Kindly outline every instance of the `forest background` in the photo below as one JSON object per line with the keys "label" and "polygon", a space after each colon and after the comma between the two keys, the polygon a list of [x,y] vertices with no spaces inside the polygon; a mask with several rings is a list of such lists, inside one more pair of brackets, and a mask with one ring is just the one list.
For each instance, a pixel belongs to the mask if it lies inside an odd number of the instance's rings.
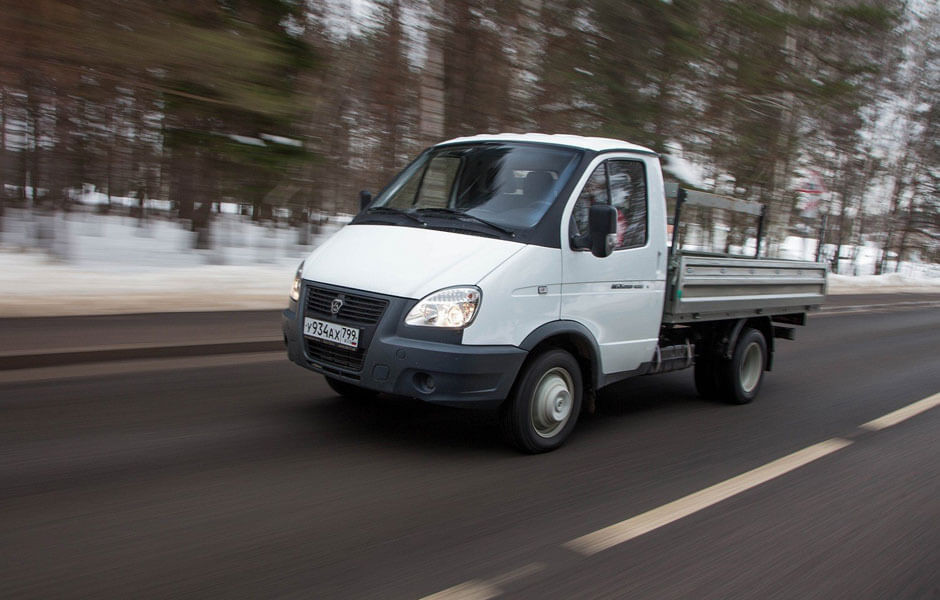
{"label": "forest background", "polygon": [[[195,247],[210,247],[213,216],[226,204],[253,220],[300,228],[301,240],[324,215],[356,212],[359,189],[378,190],[423,147],[448,138],[475,133],[517,132],[574,133],[626,139],[663,153],[670,176],[698,188],[762,202],[769,208],[767,254],[771,255],[792,235],[816,238],[835,271],[865,244],[877,247],[876,273],[892,271],[903,261],[940,263],[940,60],[940,7],[930,0],[447,0],[165,0],[0,0],[0,222],[14,211],[46,216],[89,211],[172,221],[192,231]],[[703,228],[705,238],[720,229],[724,245],[743,244],[748,229],[721,217]],[[107,199],[91,208],[82,202],[91,189]],[[36,245],[56,234],[36,227]]]}

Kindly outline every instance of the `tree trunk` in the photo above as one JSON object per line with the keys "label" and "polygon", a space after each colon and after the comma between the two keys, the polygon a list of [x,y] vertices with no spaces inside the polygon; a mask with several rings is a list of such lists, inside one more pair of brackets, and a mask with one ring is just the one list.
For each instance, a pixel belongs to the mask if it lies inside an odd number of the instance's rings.
{"label": "tree trunk", "polygon": [[19,154],[19,164],[20,168],[19,177],[19,200],[22,206],[28,206],[27,188],[30,180],[29,169],[29,164],[30,154],[28,148],[28,127],[24,126],[24,142]]}
{"label": "tree trunk", "polygon": [[55,109],[55,126],[53,146],[49,163],[49,171],[48,180],[50,184],[49,195],[50,205],[55,209],[68,211],[68,193],[67,189],[71,184],[68,171],[71,160],[68,141],[69,136],[70,120],[67,95],[60,89],[56,96]]}
{"label": "tree trunk", "polygon": [[193,162],[195,158],[191,150],[178,147],[171,150],[170,162],[172,166],[171,173],[171,197],[176,203],[178,212],[177,217],[182,220],[191,220],[193,216],[194,202],[193,195],[195,191],[193,183]]}
{"label": "tree trunk", "polygon": [[[144,202],[148,191],[147,186],[147,169],[144,145],[148,143],[141,139],[145,127],[143,106],[138,106],[133,112],[132,124],[135,134],[132,142],[131,159],[131,168],[132,184],[136,192],[137,206],[135,212],[137,217],[140,221],[141,226],[145,216]],[[134,97],[136,103],[141,104],[141,99],[139,94]]]}
{"label": "tree trunk", "polygon": [[440,16],[440,9],[437,4],[432,2],[429,7],[427,52],[424,68],[421,74],[421,81],[419,105],[419,140],[422,145],[430,145],[441,140],[444,135],[445,109],[444,90],[444,56]]}
{"label": "tree trunk", "polygon": [[195,249],[211,249],[211,241],[209,231],[209,223],[211,211],[211,202],[204,201],[197,206],[193,213],[192,228],[196,232],[195,245]]}
{"label": "tree trunk", "polygon": [[841,257],[841,252],[844,241],[845,230],[849,227],[846,221],[846,211],[852,174],[848,172],[849,167],[849,162],[847,157],[843,156],[840,161],[839,168],[841,175],[839,198],[839,215],[838,224],[839,230],[835,241],[836,245],[836,249],[832,263],[832,271],[839,274],[839,264]]}
{"label": "tree trunk", "polygon": [[6,111],[7,95],[2,87],[0,87],[0,241],[2,241],[4,226],[4,215],[6,206],[8,176],[8,162],[6,138]]}
{"label": "tree trunk", "polygon": [[114,149],[113,144],[110,144],[107,151],[106,172],[107,202],[106,211],[110,212],[112,208],[112,189],[113,181],[112,183],[113,169],[113,159]]}
{"label": "tree trunk", "polygon": [[664,73],[660,77],[657,87],[656,101],[653,104],[655,112],[653,120],[654,124],[653,145],[653,150],[660,153],[665,152],[665,143],[668,132],[668,107],[671,101],[670,94],[671,92],[669,78],[669,74]]}
{"label": "tree trunk", "polygon": [[402,30],[399,0],[390,0],[381,66],[375,100],[380,103],[381,139],[379,146],[381,150],[380,162],[382,180],[388,180],[394,175],[397,164],[397,156],[401,149],[400,144],[402,124],[400,111],[403,99],[404,73],[406,69],[402,52]]}
{"label": "tree trunk", "polygon": [[30,147],[28,168],[31,187],[31,196],[30,198],[33,208],[43,208],[40,206],[39,189],[41,184],[40,169],[40,147],[39,140],[41,137],[41,124],[40,107],[33,90],[29,90],[27,100],[27,121],[29,124],[30,133],[28,147]]}
{"label": "tree trunk", "polygon": [[899,272],[901,261],[908,250],[908,244],[911,234],[914,230],[915,201],[916,197],[912,197],[910,201],[905,215],[904,222],[901,232],[901,236],[898,243],[898,252],[897,261],[895,265],[894,272]]}
{"label": "tree trunk", "polygon": [[469,2],[461,2],[445,3],[446,19],[451,23],[449,39],[445,41],[443,54],[444,58],[445,136],[452,137],[468,134],[466,124],[472,121],[471,113],[473,108],[468,105],[469,88],[475,68],[471,63],[473,59],[472,45],[472,17]]}
{"label": "tree trunk", "polygon": [[196,232],[195,249],[211,249],[211,243],[209,227],[211,215],[212,197],[211,191],[215,186],[215,181],[211,179],[215,173],[216,165],[212,164],[211,158],[202,154],[198,154],[198,174],[192,178],[191,183],[195,195],[193,199],[194,205],[191,222],[193,231]]}
{"label": "tree trunk", "polygon": [[880,261],[876,265],[875,275],[885,273],[887,268],[888,254],[892,245],[897,219],[897,214],[901,198],[906,190],[905,177],[905,171],[911,156],[911,141],[906,137],[904,153],[895,166],[894,181],[890,201],[889,211],[886,216],[887,222],[886,232],[881,253]]}

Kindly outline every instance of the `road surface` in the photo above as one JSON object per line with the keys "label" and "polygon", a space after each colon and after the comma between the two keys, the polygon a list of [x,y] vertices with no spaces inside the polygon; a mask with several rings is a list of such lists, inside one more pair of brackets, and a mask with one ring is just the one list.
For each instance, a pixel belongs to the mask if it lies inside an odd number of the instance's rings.
{"label": "road surface", "polygon": [[[940,388],[940,310],[925,299],[844,297],[797,332],[796,342],[779,341],[775,364],[756,403],[736,408],[696,398],[690,371],[627,381],[603,394],[596,415],[585,416],[565,448],[543,456],[519,456],[500,442],[494,414],[430,407],[403,399],[361,403],[338,399],[320,377],[293,366],[278,352],[158,359],[0,371],[0,598],[177,597],[208,598],[810,598],[939,598],[940,583],[940,407],[929,408]],[[895,422],[860,426],[921,401]],[[115,334],[98,317],[103,346],[121,342]],[[276,322],[275,313],[258,313],[256,322]],[[10,350],[36,350],[25,341]],[[165,316],[167,332],[180,320]],[[65,320],[59,329],[81,326]]]}

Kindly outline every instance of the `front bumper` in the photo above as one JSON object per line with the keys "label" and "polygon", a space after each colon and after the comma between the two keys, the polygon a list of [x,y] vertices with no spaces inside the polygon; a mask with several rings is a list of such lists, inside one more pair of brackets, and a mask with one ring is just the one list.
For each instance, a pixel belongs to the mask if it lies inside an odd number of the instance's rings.
{"label": "front bumper", "polygon": [[380,321],[363,336],[369,339],[368,347],[364,348],[361,369],[353,370],[312,357],[302,331],[306,292],[298,304],[292,303],[282,314],[282,328],[290,359],[297,364],[314,371],[370,390],[420,399],[431,403],[452,406],[494,408],[506,400],[527,352],[515,346],[465,346],[460,343],[461,332],[409,326],[403,324],[403,316],[416,304],[415,300],[387,297],[389,303]]}

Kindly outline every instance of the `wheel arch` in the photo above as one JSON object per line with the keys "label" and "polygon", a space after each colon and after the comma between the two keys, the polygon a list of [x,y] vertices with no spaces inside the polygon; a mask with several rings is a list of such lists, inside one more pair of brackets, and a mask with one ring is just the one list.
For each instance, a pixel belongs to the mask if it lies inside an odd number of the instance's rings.
{"label": "wheel arch", "polygon": [[528,352],[529,358],[536,356],[546,348],[562,348],[571,353],[578,362],[581,368],[584,382],[590,386],[591,390],[595,390],[602,386],[602,375],[600,365],[600,352],[598,343],[589,330],[583,325],[575,321],[559,320],[544,324],[532,331],[523,341],[519,347]]}
{"label": "wheel arch", "polygon": [[770,316],[759,316],[747,318],[700,323],[696,328],[701,346],[696,348],[697,357],[711,352],[725,360],[730,360],[741,333],[747,328],[752,328],[757,330],[763,335],[767,349],[767,354],[765,366],[766,371],[772,371],[773,356],[775,347],[773,325]]}

